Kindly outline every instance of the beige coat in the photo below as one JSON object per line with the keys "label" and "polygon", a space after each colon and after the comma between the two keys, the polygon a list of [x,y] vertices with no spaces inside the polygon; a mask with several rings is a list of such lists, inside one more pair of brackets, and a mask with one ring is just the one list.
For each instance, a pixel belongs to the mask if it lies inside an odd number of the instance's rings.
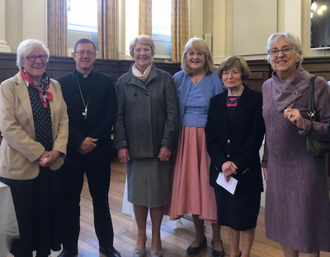
{"label": "beige coat", "polygon": [[[34,123],[32,109],[28,92],[27,87],[24,80],[18,72],[14,77],[10,78],[2,83],[0,87],[0,127],[3,135],[3,139],[0,149],[0,176],[6,178],[20,180],[32,179],[38,176],[39,172],[39,165],[37,160],[41,154],[46,150],[36,139]],[[53,137],[53,149],[63,153],[49,169],[55,170],[59,169],[63,163],[66,152],[66,148],[68,137],[68,123],[67,108],[62,95],[61,88],[58,82],[51,79],[49,90],[53,95],[53,101],[50,101],[51,116]]]}

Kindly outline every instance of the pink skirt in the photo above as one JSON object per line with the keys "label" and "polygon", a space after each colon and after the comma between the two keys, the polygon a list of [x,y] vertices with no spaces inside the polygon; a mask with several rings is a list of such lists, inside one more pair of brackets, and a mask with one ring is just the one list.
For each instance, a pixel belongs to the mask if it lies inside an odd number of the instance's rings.
{"label": "pink skirt", "polygon": [[209,175],[210,159],[206,147],[204,128],[188,127],[182,127],[181,133],[179,141],[178,150],[174,171],[173,186],[170,207],[170,219],[172,220],[177,219],[188,213],[200,216],[198,217],[211,223],[217,223],[217,211],[214,188],[209,185]]}

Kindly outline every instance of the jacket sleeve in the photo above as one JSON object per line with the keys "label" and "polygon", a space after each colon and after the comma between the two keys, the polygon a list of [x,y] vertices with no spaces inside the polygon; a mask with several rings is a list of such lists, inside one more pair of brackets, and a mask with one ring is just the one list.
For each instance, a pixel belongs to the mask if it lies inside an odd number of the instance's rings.
{"label": "jacket sleeve", "polygon": [[[69,131],[69,137],[68,139],[71,146],[78,151],[81,144],[84,140],[87,137],[76,128],[71,119],[69,119],[69,125],[68,123]],[[55,79],[60,83],[58,84],[60,84],[63,96],[65,102],[69,104],[66,105],[70,105],[71,98],[71,94],[72,94],[69,90],[71,86],[70,83],[73,83],[71,78],[72,74],[68,74],[61,77]]]}
{"label": "jacket sleeve", "polygon": [[126,138],[125,118],[125,95],[124,88],[125,84],[123,83],[121,78],[119,78],[117,86],[117,113],[115,127],[115,138],[114,136],[115,146],[116,150],[120,150],[119,149],[124,147],[128,147],[127,136]]}
{"label": "jacket sleeve", "polygon": [[177,142],[178,135],[179,119],[179,111],[178,100],[176,91],[176,87],[172,78],[169,74],[166,74],[165,85],[165,93],[164,97],[165,97],[167,119],[165,124],[163,136],[161,143],[161,145],[167,146],[168,148],[173,149],[175,146]]}
{"label": "jacket sleeve", "polygon": [[[16,113],[15,99],[15,94],[16,94],[14,89],[15,85],[14,81],[11,79],[1,84],[0,89],[0,127],[4,138],[7,143],[10,147],[14,149],[25,157],[31,162],[36,161],[39,157],[45,150],[43,146],[38,142],[33,139],[24,129],[18,121],[16,117],[19,113]],[[27,93],[25,97],[29,97]]]}
{"label": "jacket sleeve", "polygon": [[212,97],[210,101],[210,105],[208,115],[207,122],[205,128],[205,132],[207,148],[209,154],[212,162],[210,163],[212,164],[214,169],[210,169],[213,170],[222,171],[222,166],[227,160],[227,158],[225,158],[225,154],[224,150],[220,145],[217,137],[216,130],[215,126],[213,125],[216,117],[214,115],[218,112],[215,110],[219,107],[218,106],[216,102],[216,98]]}
{"label": "jacket sleeve", "polygon": [[54,142],[53,146],[53,150],[57,150],[65,156],[66,154],[68,138],[68,132],[69,134],[68,127],[68,120],[67,107],[62,95],[61,88],[57,81],[53,83],[57,83],[57,87],[59,91],[59,93],[57,97],[60,97],[60,107],[61,105],[60,112],[60,118],[58,128]]}
{"label": "jacket sleeve", "polygon": [[251,127],[250,132],[245,141],[243,145],[234,157],[232,161],[235,163],[239,170],[243,171],[242,168],[255,153],[259,151],[264,135],[265,131],[265,127],[264,122],[262,115],[262,97],[260,93],[260,97],[254,99],[255,103],[255,107],[253,111],[253,115],[251,119]]}

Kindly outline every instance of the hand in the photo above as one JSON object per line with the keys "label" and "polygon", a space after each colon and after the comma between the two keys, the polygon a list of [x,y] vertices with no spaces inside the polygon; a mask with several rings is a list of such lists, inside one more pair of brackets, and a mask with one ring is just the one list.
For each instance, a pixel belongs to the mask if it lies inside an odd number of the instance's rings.
{"label": "hand", "polygon": [[129,150],[126,148],[120,148],[118,151],[118,158],[121,163],[129,163],[130,161]]}
{"label": "hand", "polygon": [[225,162],[222,166],[222,172],[224,173],[225,179],[228,183],[232,174],[236,174],[236,170],[238,169],[236,165],[232,162],[230,161]]}
{"label": "hand", "polygon": [[169,161],[169,160],[171,157],[171,150],[166,146],[162,146],[160,150],[159,154],[157,158],[161,161]]}
{"label": "hand", "polygon": [[58,158],[60,156],[60,152],[55,150],[49,151],[51,152],[45,151],[42,155],[42,156],[39,160],[39,165],[43,167],[48,167],[54,163]]}
{"label": "hand", "polygon": [[40,159],[41,161],[44,157],[48,152],[49,151],[45,151],[38,157],[37,161],[40,162]]}
{"label": "hand", "polygon": [[305,127],[305,121],[303,117],[301,115],[299,110],[298,109],[294,109],[288,108],[284,110],[284,117],[288,119],[292,124],[296,125],[299,129],[303,130]]}
{"label": "hand", "polygon": [[95,139],[90,137],[86,137],[84,141],[82,142],[78,151],[81,154],[86,154],[90,152],[95,149],[96,145],[97,146],[95,142],[99,139]]}
{"label": "hand", "polygon": [[263,167],[262,170],[263,168],[263,173],[265,181],[267,182],[268,178],[267,173],[267,168]]}

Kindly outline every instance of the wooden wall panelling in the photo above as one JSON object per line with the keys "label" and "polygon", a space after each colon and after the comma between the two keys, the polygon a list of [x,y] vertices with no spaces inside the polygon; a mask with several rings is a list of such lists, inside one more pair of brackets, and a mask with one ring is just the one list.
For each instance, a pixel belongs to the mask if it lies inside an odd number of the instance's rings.
{"label": "wooden wall panelling", "polygon": [[16,65],[16,54],[6,53],[0,53],[0,83],[5,80],[11,77],[17,73],[18,71],[18,69]]}
{"label": "wooden wall panelling", "polygon": [[261,92],[262,88],[262,84],[271,76],[271,66],[264,60],[249,60],[247,62],[251,71],[251,75],[243,82],[250,88]]}
{"label": "wooden wall panelling", "polygon": [[324,77],[328,82],[330,79],[330,58],[328,57],[320,57],[316,58],[307,58],[303,60],[302,67],[311,73],[311,74],[320,76]]}
{"label": "wooden wall panelling", "polygon": [[[244,81],[250,88],[261,91],[262,85],[267,79],[271,77],[272,70],[270,65],[264,60],[249,60],[247,61],[252,73],[250,77]],[[132,60],[110,60],[96,59],[94,65],[94,69],[112,76],[116,82],[122,74],[126,73],[133,62]],[[62,75],[69,73],[75,69],[75,63],[72,57],[63,57],[51,56],[47,67],[47,71],[52,78],[56,78]],[[330,80],[330,57],[310,57],[305,59],[304,60],[302,66],[308,71],[315,75],[323,76],[326,80]],[[0,53],[0,82],[14,75],[18,72],[18,68],[16,66],[16,54],[12,53]],[[180,63],[160,63],[155,63],[156,67],[166,71],[173,75],[175,73],[181,70]]]}

